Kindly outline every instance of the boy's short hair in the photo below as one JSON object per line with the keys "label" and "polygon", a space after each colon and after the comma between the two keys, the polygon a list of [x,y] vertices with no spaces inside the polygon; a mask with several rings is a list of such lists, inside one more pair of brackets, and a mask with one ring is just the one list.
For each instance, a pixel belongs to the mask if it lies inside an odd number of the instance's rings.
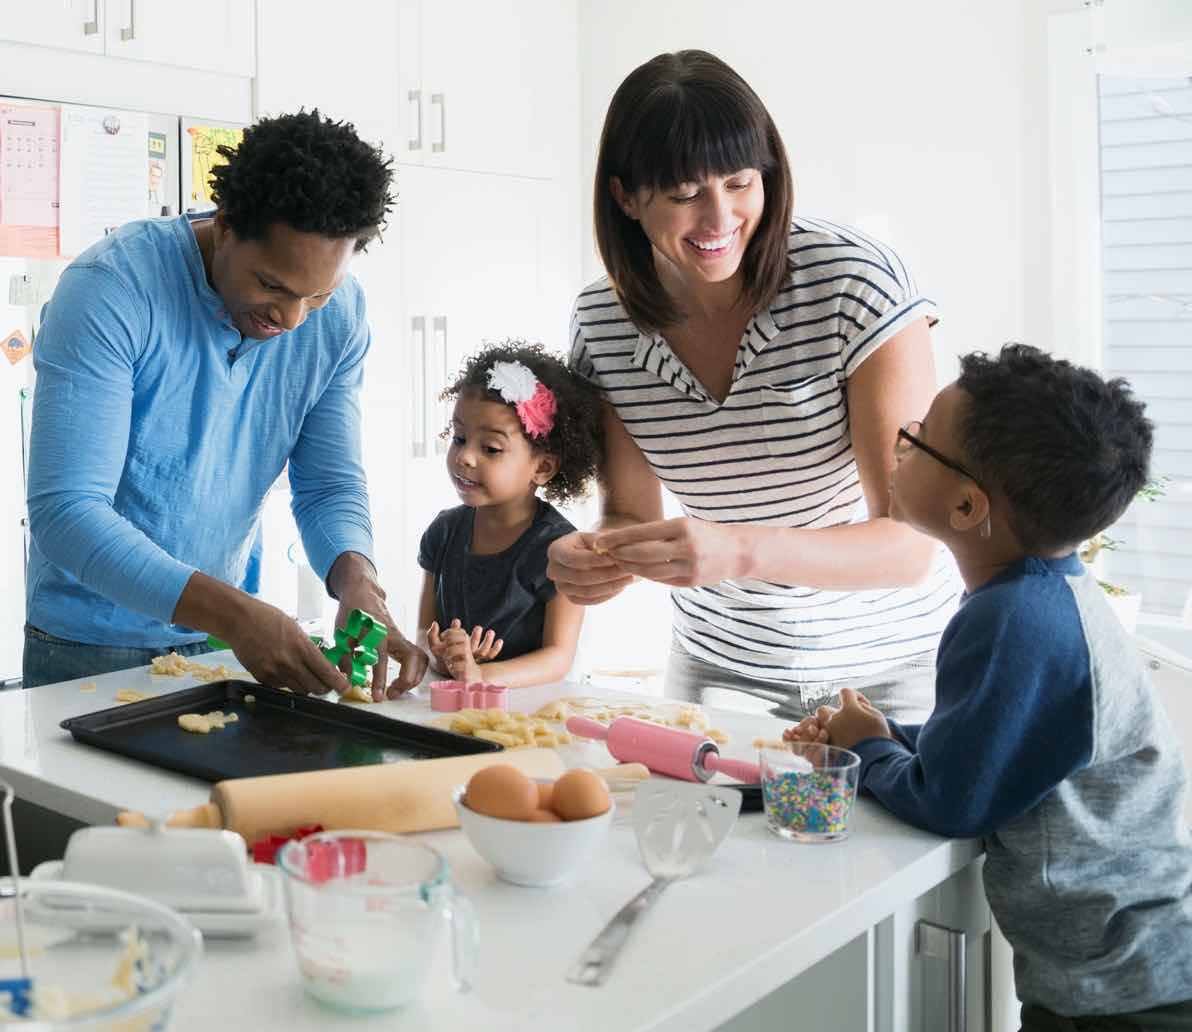
{"label": "boy's short hair", "polygon": [[262,119],[247,129],[238,147],[221,146],[218,151],[227,161],[211,171],[211,195],[233,232],[242,239],[261,240],[274,222],[284,222],[296,230],[336,239],[354,237],[359,252],[382,230],[395,199],[390,190],[394,163],[376,147],[360,139],[351,123],[324,118],[317,109]]}
{"label": "boy's short hair", "polygon": [[960,420],[963,447],[983,485],[999,488],[1012,509],[1006,516],[1024,550],[1046,554],[1068,548],[1090,538],[1117,520],[1148,480],[1154,427],[1125,379],[1104,380],[1093,371],[1053,357],[1029,345],[1006,344],[996,358],[978,352],[962,357],[958,384],[970,401]]}

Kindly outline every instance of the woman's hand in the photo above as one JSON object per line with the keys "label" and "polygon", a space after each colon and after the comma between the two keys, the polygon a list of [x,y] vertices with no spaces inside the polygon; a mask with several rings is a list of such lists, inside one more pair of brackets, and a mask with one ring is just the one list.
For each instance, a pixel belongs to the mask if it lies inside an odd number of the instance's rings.
{"label": "woman's hand", "polygon": [[593,547],[597,553],[605,552],[621,571],[674,587],[706,586],[746,576],[748,554],[737,528],[687,517],[645,523],[596,534]]}
{"label": "woman's hand", "polygon": [[554,582],[559,593],[578,605],[595,605],[613,598],[633,581],[633,577],[620,568],[618,563],[593,549],[593,540],[600,535],[576,531],[555,540],[549,547],[547,575]]}

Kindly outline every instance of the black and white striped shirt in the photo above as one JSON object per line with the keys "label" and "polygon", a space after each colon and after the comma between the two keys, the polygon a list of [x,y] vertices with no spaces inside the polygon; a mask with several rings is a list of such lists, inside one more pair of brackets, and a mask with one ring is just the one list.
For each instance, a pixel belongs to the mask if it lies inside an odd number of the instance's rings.
{"label": "black and white striped shirt", "polygon": [[[793,221],[788,247],[795,267],[777,297],[751,320],[739,346],[730,391],[718,405],[658,334],[642,334],[630,321],[605,277],[582,292],[573,311],[571,365],[603,390],[661,482],[674,494],[688,516],[721,523],[820,528],[865,521],[868,516],[852,449],[846,393],[847,378],[888,339],[921,317],[936,321],[934,302],[919,294],[907,269],[892,250],[854,230],[801,216]],[[865,678],[935,649],[944,626],[954,611],[959,589],[950,557],[942,547],[927,581],[910,588],[841,592],[747,580],[672,591],[675,635],[683,648],[697,658],[748,677],[781,684],[811,684]]]}

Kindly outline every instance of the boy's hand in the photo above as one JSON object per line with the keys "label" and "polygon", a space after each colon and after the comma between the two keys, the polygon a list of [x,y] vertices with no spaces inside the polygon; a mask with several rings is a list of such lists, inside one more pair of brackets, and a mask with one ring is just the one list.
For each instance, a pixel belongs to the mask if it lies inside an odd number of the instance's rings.
{"label": "boy's hand", "polygon": [[853,689],[843,688],[840,693],[842,706],[833,713],[827,724],[829,740],[833,745],[849,748],[864,739],[875,737],[892,738],[886,719],[869,701],[866,697]]}
{"label": "boy's hand", "polygon": [[782,737],[785,742],[818,743],[827,743],[829,738],[826,723],[821,723],[817,715],[813,715],[805,718],[798,724],[783,731]]}

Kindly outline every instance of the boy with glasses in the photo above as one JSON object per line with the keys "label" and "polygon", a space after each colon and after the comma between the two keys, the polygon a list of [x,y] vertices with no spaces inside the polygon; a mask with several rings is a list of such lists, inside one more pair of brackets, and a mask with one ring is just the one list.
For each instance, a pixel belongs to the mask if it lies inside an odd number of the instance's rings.
{"label": "boy with glasses", "polygon": [[1192,841],[1182,815],[1186,781],[1181,750],[1132,642],[1075,553],[1076,546],[1116,520],[1147,480],[1153,429],[1124,380],[1110,381],[1024,345],[1006,345],[996,359],[975,353],[962,359],[960,378],[937,395],[925,419],[898,432],[890,515],[945,543],[956,559],[967,593],[938,646],[935,710],[923,726],[903,726],[888,720],[855,691],[843,689],[840,708],[825,707],[785,733],[788,740],[823,741],[853,749],[862,757],[861,788],[909,823],[953,837],[985,837],[985,889],[994,914],[1013,947],[1023,1030],[1192,1029]]}

